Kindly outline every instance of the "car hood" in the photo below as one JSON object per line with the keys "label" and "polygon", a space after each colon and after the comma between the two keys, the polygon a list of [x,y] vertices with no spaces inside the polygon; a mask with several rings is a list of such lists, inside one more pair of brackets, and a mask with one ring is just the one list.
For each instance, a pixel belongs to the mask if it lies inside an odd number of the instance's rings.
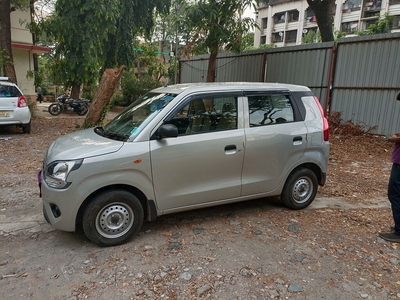
{"label": "car hood", "polygon": [[61,160],[71,160],[92,157],[116,152],[123,146],[124,142],[109,139],[101,136],[95,133],[93,128],[79,131],[62,136],[52,143],[47,152],[46,159],[46,163]]}

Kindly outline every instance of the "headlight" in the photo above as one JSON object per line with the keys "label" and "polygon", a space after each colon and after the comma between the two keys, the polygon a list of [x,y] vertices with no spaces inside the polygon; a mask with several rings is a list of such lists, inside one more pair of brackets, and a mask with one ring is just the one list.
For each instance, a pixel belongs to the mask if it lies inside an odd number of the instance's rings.
{"label": "headlight", "polygon": [[53,188],[60,189],[67,188],[70,183],[66,181],[70,172],[77,169],[82,165],[83,159],[79,160],[65,161],[56,161],[51,163],[44,168],[44,172],[43,176],[45,181],[48,186]]}

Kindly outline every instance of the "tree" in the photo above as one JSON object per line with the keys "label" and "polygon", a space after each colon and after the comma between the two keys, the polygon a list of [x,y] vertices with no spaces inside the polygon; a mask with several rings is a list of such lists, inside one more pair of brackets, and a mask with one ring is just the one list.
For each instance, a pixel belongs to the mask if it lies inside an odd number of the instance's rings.
{"label": "tree", "polygon": [[88,82],[97,82],[99,77],[103,70],[124,65],[128,68],[133,65],[134,51],[134,40],[139,33],[146,35],[150,32],[153,25],[153,12],[158,10],[162,11],[168,6],[169,0],[118,0],[114,1],[100,0],[58,0],[53,15],[44,22],[42,28],[54,39],[55,47],[55,72],[63,78],[66,86],[72,86],[71,97],[78,99],[81,85]]}
{"label": "tree", "polygon": [[2,68],[6,76],[10,77],[13,82],[17,82],[16,72],[15,71],[12,52],[11,43],[11,13],[17,9],[25,9],[29,8],[30,2],[29,0],[0,0],[0,39],[0,68]]}
{"label": "tree", "polygon": [[105,56],[105,68],[112,68],[121,65],[125,65],[128,69],[133,65],[134,59],[134,49],[135,40],[138,35],[142,35],[148,38],[154,25],[154,13],[167,13],[168,11],[171,0],[121,0],[115,1],[117,4],[117,13],[114,26],[117,30],[108,32],[108,43],[104,44]]}
{"label": "tree", "polygon": [[208,67],[207,82],[212,82],[215,80],[217,55],[222,48],[235,52],[240,52],[242,48],[242,38],[250,29],[257,26],[255,21],[250,18],[242,18],[241,15],[247,6],[253,5],[253,0],[244,0],[240,1],[234,0],[199,0],[198,2],[190,6],[185,19],[192,33],[192,40],[190,44],[186,46],[185,52],[188,56],[191,52],[196,54],[200,50],[207,49],[210,54]]}
{"label": "tree", "polygon": [[151,76],[158,81],[163,77],[169,76],[164,63],[160,59],[157,55],[156,51],[158,50],[157,46],[151,45],[141,44],[140,46],[143,51],[137,56],[138,66],[139,79],[144,74]]}
{"label": "tree", "polygon": [[55,52],[57,62],[55,71],[63,78],[67,86],[72,86],[71,98],[79,98],[80,88],[83,83],[90,81],[98,77],[99,71],[102,66],[104,45],[107,41],[108,33],[114,29],[116,9],[113,1],[101,0],[58,0],[55,6],[55,12],[44,24],[44,28],[49,35],[53,37],[56,43]]}
{"label": "tree", "polygon": [[120,66],[118,70],[112,69],[106,69],[103,74],[99,87],[97,90],[92,103],[91,108],[88,113],[82,126],[84,128],[88,128],[93,127],[101,123],[104,116],[103,112],[104,112],[119,81],[123,72],[124,66]]}
{"label": "tree", "polygon": [[306,0],[309,6],[315,14],[317,21],[318,26],[321,36],[322,42],[334,41],[334,35],[332,26],[334,21],[335,7],[335,0]]}

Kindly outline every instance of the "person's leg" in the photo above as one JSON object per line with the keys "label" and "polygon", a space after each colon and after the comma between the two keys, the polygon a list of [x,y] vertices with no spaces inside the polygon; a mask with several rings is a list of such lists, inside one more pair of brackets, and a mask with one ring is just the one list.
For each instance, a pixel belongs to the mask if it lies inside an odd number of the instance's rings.
{"label": "person's leg", "polygon": [[394,242],[400,243],[400,165],[396,164],[393,164],[389,181],[388,188],[388,197],[391,204],[392,212],[395,225],[394,228],[394,232],[388,233],[380,233],[379,236],[384,239],[389,241]]}
{"label": "person's leg", "polygon": [[396,164],[393,164],[391,174],[389,181],[388,194],[389,201],[391,202],[392,212],[395,225],[394,232],[399,235],[400,235],[400,165]]}

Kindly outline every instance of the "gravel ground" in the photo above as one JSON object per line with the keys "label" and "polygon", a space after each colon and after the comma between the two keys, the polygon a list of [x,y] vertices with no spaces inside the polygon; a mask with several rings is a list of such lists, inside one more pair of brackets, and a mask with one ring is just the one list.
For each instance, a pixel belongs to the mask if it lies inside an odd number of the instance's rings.
{"label": "gravel ground", "polygon": [[318,197],[310,207],[301,211],[287,210],[274,199],[262,199],[160,217],[154,222],[145,223],[139,235],[127,244],[110,248],[100,248],[88,241],[81,232],[69,233],[55,230],[44,221],[36,178],[45,152],[50,143],[60,135],[77,130],[83,118],[67,114],[52,118],[39,107],[29,135],[22,134],[22,130],[11,127],[0,127],[0,138],[12,137],[11,141],[0,139],[0,299],[220,299],[224,300],[267,299],[400,299],[400,244],[388,243],[377,236],[380,231],[388,231],[392,221],[386,194],[390,165],[391,144],[381,137],[372,135],[354,136],[331,135],[331,154],[327,185],[319,190]]}

